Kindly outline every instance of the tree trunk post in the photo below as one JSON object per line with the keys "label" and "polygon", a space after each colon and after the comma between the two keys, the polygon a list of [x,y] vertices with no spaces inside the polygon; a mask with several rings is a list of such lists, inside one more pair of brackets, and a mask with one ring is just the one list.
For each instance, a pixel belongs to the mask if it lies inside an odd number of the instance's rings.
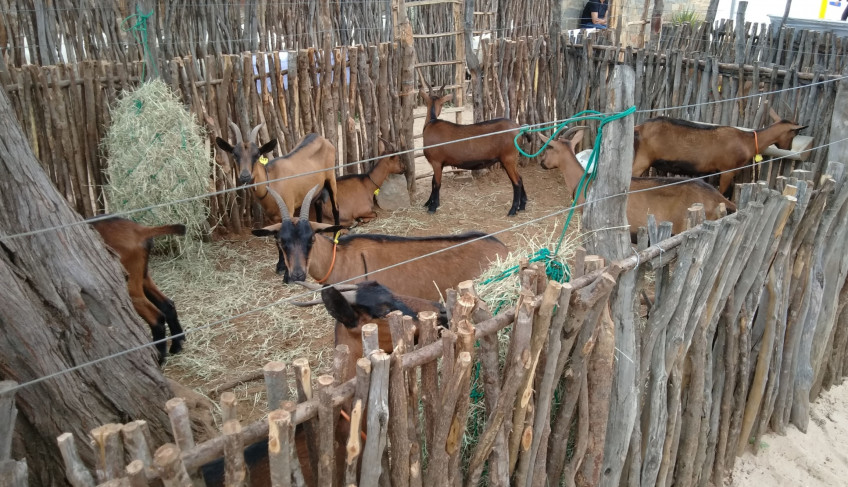
{"label": "tree trunk post", "polygon": [[[87,438],[90,425],[122,422],[127,417],[147,420],[155,443],[167,442],[168,418],[162,407],[171,394],[168,385],[157,363],[155,350],[150,347],[127,353],[103,363],[82,367],[58,380],[48,379],[35,383],[29,382],[151,342],[149,327],[141,321],[131,305],[121,264],[106,249],[96,232],[84,223],[52,185],[33,154],[4,91],[0,96],[0,203],[0,291],[0,351],[4,361],[0,379],[15,380],[23,386],[17,393],[18,416],[15,431],[22,449],[14,452],[15,458],[27,458],[30,485],[47,485],[65,477],[65,465],[55,438],[66,432],[77,438]],[[95,454],[90,447],[78,451],[86,465],[95,465]],[[24,236],[15,235],[63,225],[68,227]]]}
{"label": "tree trunk post", "polygon": [[[604,128],[597,168],[598,176],[589,192],[584,218],[585,229],[590,235],[586,243],[588,253],[600,255],[610,262],[626,258],[632,254],[626,211],[627,196],[605,199],[610,196],[625,194],[630,186],[633,149],[634,116],[627,116],[606,124]],[[610,313],[615,326],[615,361],[601,481],[601,485],[618,485],[624,465],[637,412],[637,405],[633,399],[637,393],[635,356],[636,340],[634,325],[633,298],[636,272],[630,271],[619,276],[618,284],[610,300]],[[631,67],[624,65],[614,67],[607,94],[607,113],[623,112],[634,104],[635,73]]]}

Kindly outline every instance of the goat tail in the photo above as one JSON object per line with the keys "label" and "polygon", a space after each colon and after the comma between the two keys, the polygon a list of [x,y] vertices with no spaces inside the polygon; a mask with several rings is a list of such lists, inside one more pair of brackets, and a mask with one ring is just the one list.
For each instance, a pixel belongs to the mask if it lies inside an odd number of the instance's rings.
{"label": "goat tail", "polygon": [[171,225],[166,225],[151,227],[147,227],[146,232],[145,239],[147,239],[165,235],[177,235],[181,236],[186,234],[186,226],[182,224],[173,224]]}

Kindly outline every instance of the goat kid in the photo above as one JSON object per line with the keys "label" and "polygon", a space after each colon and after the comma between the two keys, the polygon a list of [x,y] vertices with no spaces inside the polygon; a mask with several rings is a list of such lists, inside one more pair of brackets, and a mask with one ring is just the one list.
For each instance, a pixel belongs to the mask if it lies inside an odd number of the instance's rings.
{"label": "goat kid", "polygon": [[[336,179],[337,187],[337,199],[339,210],[339,224],[343,226],[351,226],[355,221],[368,222],[377,216],[374,210],[374,198],[386,179],[391,174],[403,174],[405,169],[398,155],[388,155],[384,154],[366,174],[353,174],[341,176]],[[323,216],[329,220],[331,216],[331,207],[326,206],[323,200],[321,205],[313,205],[314,207],[323,208]],[[323,190],[319,199],[324,200],[329,193]],[[387,153],[393,153],[396,149],[390,148]],[[322,221],[316,217],[315,221]]]}
{"label": "goat kid", "polygon": [[[736,211],[735,204],[723,196],[713,187],[699,179],[669,178],[642,178],[636,177],[631,179],[630,191],[627,195],[627,217],[630,229],[631,238],[634,242],[640,226],[647,226],[647,214],[653,214],[658,222],[667,221],[672,222],[672,233],[678,233],[686,229],[688,208],[696,203],[703,203],[707,219],[714,220],[718,218],[720,205],[724,205],[729,214]],[[584,173],[584,169],[577,159],[574,148],[582,140],[584,127],[574,127],[563,133],[556,139],[551,141],[542,157],[541,166],[546,169],[559,168],[573,197],[580,180]],[[586,202],[582,195],[577,195],[577,205]],[[673,186],[665,186],[672,183],[680,183]]]}
{"label": "goat kid", "polygon": [[[727,126],[712,126],[666,117],[650,119],[635,127],[633,176],[642,176],[651,166],[658,170],[683,175],[701,175],[736,169],[748,163],[763,150],[773,144],[784,150],[791,149],[793,137],[808,126],[801,126],[787,120],[782,120],[772,111],[773,124],[768,127],[750,132]],[[726,196],[733,180],[734,172],[723,172],[720,176],[719,191]]]}
{"label": "goat kid", "polygon": [[[292,212],[297,210],[296,203],[301,201],[308,190],[317,184],[322,185],[329,195],[334,223],[339,225],[339,212],[335,174],[335,147],[326,139],[315,133],[307,134],[289,154],[269,160],[263,156],[271,151],[277,146],[277,140],[273,139],[260,147],[256,144],[256,137],[263,124],[256,125],[250,133],[247,142],[243,142],[239,127],[230,121],[229,125],[236,137],[236,145],[231,145],[219,136],[216,140],[218,147],[233,156],[238,167],[238,185],[264,182],[273,180],[270,184],[253,186],[254,193],[271,223],[281,222],[282,216],[278,213],[279,208],[271,198],[267,198],[269,189],[273,189],[287,201]],[[322,222],[322,214],[318,213],[316,221]]]}
{"label": "goat kid", "polygon": [[[423,237],[403,237],[369,234],[338,235],[339,228],[307,221],[308,213],[302,208],[308,208],[317,186],[304,199],[299,220],[285,219],[281,223],[252,231],[255,236],[273,236],[290,272],[288,277],[294,281],[305,281],[307,272],[320,283],[332,284],[356,278],[355,282],[372,279],[403,295],[433,300],[437,300],[445,290],[463,281],[478,277],[492,261],[507,254],[507,247],[494,237],[476,231],[458,235]],[[285,202],[272,190],[272,194],[285,213]],[[415,258],[420,258],[399,266],[386,268]],[[326,232],[336,232],[336,239],[326,236]],[[418,257],[438,251],[442,252],[423,258]]]}
{"label": "goat kid", "polygon": [[100,234],[106,246],[117,254],[127,274],[127,287],[134,309],[151,328],[153,340],[158,342],[156,346],[159,356],[159,365],[164,364],[168,351],[164,340],[166,336],[165,325],[167,323],[172,339],[169,353],[174,354],[181,352],[185,338],[179,321],[174,303],[159,290],[150,276],[148,268],[149,255],[154,237],[165,235],[185,235],[186,227],[180,224],[151,227],[139,224],[123,218],[112,217],[107,219],[92,222],[91,226]]}
{"label": "goat kid", "polygon": [[[466,125],[462,125],[438,119],[443,104],[453,98],[453,94],[441,96],[426,92],[422,89],[420,94],[427,104],[428,118],[423,130],[424,154],[433,169],[432,188],[430,196],[424,205],[428,208],[428,213],[434,213],[440,205],[440,193],[442,170],[445,165],[468,170],[487,168],[497,162],[501,162],[513,186],[513,202],[507,216],[514,216],[516,212],[525,210],[527,198],[522,179],[518,172],[518,151],[514,144],[514,137],[520,127],[514,121],[502,118]],[[511,131],[469,140],[461,140],[468,138],[507,130]],[[463,142],[431,146],[459,140]],[[443,92],[443,86],[439,93]]]}

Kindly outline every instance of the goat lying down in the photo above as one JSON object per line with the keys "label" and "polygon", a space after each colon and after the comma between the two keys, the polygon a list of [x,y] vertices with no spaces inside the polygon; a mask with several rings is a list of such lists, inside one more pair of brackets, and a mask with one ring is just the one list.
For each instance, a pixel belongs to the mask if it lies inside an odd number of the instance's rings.
{"label": "goat lying down", "polygon": [[[328,235],[340,229],[308,221],[308,208],[317,186],[304,198],[299,219],[284,219],[281,223],[253,231],[253,235],[274,237],[293,281],[305,281],[308,274],[321,283],[332,284],[356,278],[355,283],[368,279],[377,281],[399,294],[437,301],[443,292],[463,281],[477,277],[496,259],[506,257],[507,247],[496,238],[480,232],[470,232],[459,235],[420,237],[404,237],[370,234],[350,234],[334,238]],[[272,190],[272,194],[285,214],[285,202]]]}
{"label": "goat lying down", "polygon": [[[337,201],[339,209],[339,224],[343,226],[351,226],[355,221],[368,222],[377,216],[374,210],[374,198],[382,185],[390,174],[404,174],[404,168],[398,155],[388,155],[384,153],[368,173],[360,174],[351,174],[337,177]],[[324,189],[320,196],[321,205],[312,205],[323,210],[323,217],[329,220],[332,218],[332,206],[326,205],[329,193]],[[310,220],[321,222],[321,219],[313,218],[314,212],[310,211]],[[397,152],[392,148],[387,151],[391,153]]]}
{"label": "goat lying down", "polygon": [[[166,322],[172,336],[170,353],[175,354],[181,351],[185,338],[179,321],[174,303],[159,290],[151,278],[148,269],[149,255],[154,237],[165,235],[185,235],[186,227],[180,224],[151,227],[139,224],[127,219],[114,217],[92,222],[91,226],[100,234],[105,244],[119,256],[122,265],[127,273],[127,281],[128,291],[135,310],[150,326],[154,342],[166,339]],[[163,365],[168,352],[166,343],[162,341],[156,345],[159,355],[159,363]]]}
{"label": "goat lying down", "polygon": [[[423,129],[424,155],[433,168],[432,189],[430,196],[425,204],[429,213],[434,213],[440,204],[439,196],[443,166],[450,166],[470,170],[481,169],[492,165],[497,162],[501,162],[513,186],[513,202],[507,216],[514,216],[516,212],[525,210],[527,198],[522,179],[517,170],[519,154],[513,140],[520,127],[512,120],[502,118],[466,125],[462,125],[438,119],[443,104],[451,99],[453,95],[440,96],[420,90],[420,94],[428,104],[428,119]],[[432,147],[430,146],[503,131],[508,132]]]}
{"label": "goat lying down", "polygon": [[[707,219],[717,219],[721,204],[730,213],[735,212],[736,206],[713,187],[698,179],[672,178],[639,178],[635,177],[631,179],[630,192],[627,196],[627,217],[630,228],[631,238],[635,240],[639,226],[647,226],[647,214],[653,214],[658,222],[667,221],[672,222],[672,233],[678,233],[686,229],[688,208],[696,203],[703,203]],[[574,148],[582,139],[584,127],[573,127],[551,142],[542,156],[541,166],[546,169],[559,168],[573,196],[585,170],[575,155]],[[585,200],[582,195],[577,195],[577,203],[582,204]],[[665,186],[673,183],[679,183],[672,186]]]}
{"label": "goat lying down", "polygon": [[[272,223],[280,222],[283,216],[279,214],[279,208],[273,200],[267,197],[269,189],[273,189],[284,198],[292,212],[296,211],[296,203],[302,200],[307,191],[318,183],[328,192],[334,223],[339,225],[339,210],[336,198],[337,191],[335,175],[335,164],[336,150],[330,141],[315,133],[307,134],[291,152],[281,157],[269,160],[263,156],[271,151],[277,146],[277,139],[273,139],[260,147],[256,144],[256,137],[263,124],[256,125],[250,133],[247,142],[243,141],[238,125],[228,122],[236,138],[236,145],[231,145],[219,136],[216,140],[218,147],[233,156],[238,167],[238,184],[243,185],[275,180],[267,185],[259,185],[252,188],[268,220]],[[322,222],[322,214],[317,214],[317,221]]]}
{"label": "goat lying down", "polygon": [[[791,149],[793,138],[806,127],[781,119],[771,111],[775,123],[765,128],[754,131],[744,131],[734,127],[705,125],[667,117],[660,117],[648,120],[635,127],[633,176],[641,176],[651,167],[671,173],[686,175],[701,175],[736,169],[752,162],[753,157],[772,144],[783,150]],[[720,175],[719,191],[723,194],[728,194],[735,172],[725,172]]]}

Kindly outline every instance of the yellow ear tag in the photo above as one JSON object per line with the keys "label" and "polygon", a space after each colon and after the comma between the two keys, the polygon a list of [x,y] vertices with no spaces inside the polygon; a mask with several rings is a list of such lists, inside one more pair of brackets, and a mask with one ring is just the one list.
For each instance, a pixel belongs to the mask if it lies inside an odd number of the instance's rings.
{"label": "yellow ear tag", "polygon": [[378,187],[377,189],[375,189],[373,194],[375,195],[375,196],[379,194],[380,190]]}
{"label": "yellow ear tag", "polygon": [[338,244],[339,242],[340,231],[337,231],[334,236],[334,244]]}
{"label": "yellow ear tag", "polygon": [[763,158],[761,154],[756,154],[754,157],[754,162],[758,163],[763,161]]}
{"label": "yellow ear tag", "polygon": [[263,165],[267,165],[269,161],[269,159],[263,156],[258,159],[259,163]]}

